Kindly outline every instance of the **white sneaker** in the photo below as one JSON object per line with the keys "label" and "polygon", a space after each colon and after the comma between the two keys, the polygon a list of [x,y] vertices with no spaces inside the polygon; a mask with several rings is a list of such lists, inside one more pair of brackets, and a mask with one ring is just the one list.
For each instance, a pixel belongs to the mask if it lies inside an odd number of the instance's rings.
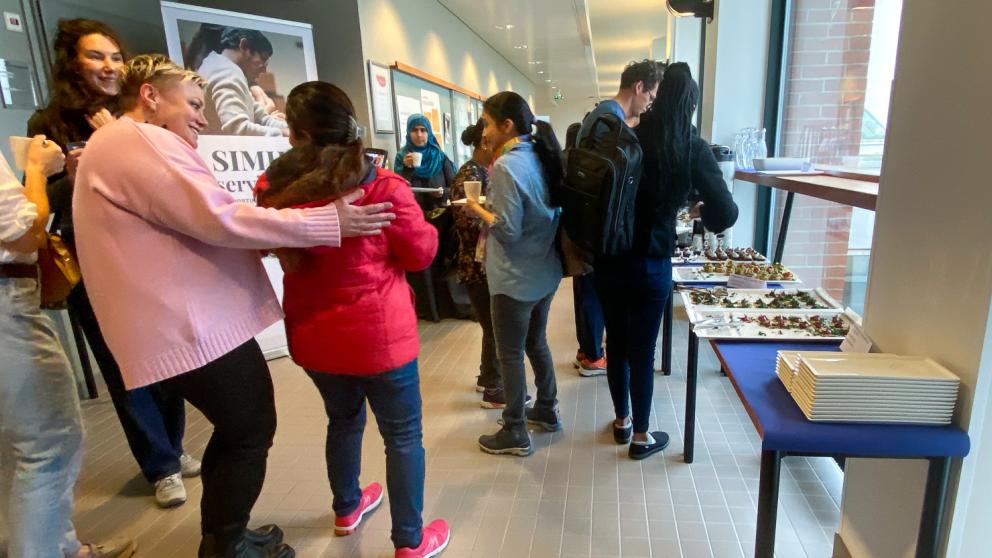
{"label": "white sneaker", "polygon": [[159,506],[163,508],[170,508],[179,506],[185,503],[187,499],[187,495],[180,472],[172,475],[165,477],[155,482],[155,497]]}
{"label": "white sneaker", "polygon": [[184,453],[180,457],[181,474],[183,478],[198,477],[201,473],[201,462],[190,454]]}

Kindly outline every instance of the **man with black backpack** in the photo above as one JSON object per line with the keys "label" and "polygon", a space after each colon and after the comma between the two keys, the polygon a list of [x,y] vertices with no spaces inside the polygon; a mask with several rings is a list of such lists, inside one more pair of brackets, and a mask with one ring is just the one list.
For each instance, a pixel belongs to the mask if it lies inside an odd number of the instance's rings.
{"label": "man with black backpack", "polygon": [[[649,108],[656,95],[665,66],[649,59],[628,64],[621,76],[620,90],[613,98],[603,101],[585,117],[569,155],[566,179],[559,196],[563,208],[562,223],[570,239],[587,253],[591,260],[598,256],[611,256],[621,254],[630,249],[633,235],[634,201],[640,174],[641,152],[637,138],[626,122],[636,119]],[[576,324],[580,345],[575,362],[581,376],[588,377],[606,374],[607,359],[602,347],[604,324],[601,307],[596,292],[594,272],[573,277],[573,289],[576,308]]]}

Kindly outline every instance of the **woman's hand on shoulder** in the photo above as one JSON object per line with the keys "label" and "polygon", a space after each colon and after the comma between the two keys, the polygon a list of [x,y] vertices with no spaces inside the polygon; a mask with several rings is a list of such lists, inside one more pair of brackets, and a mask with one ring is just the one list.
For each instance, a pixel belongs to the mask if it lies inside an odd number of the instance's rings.
{"label": "woman's hand on shoulder", "polygon": [[96,130],[115,121],[117,119],[105,108],[104,108],[90,116],[85,116],[86,120],[94,130]]}
{"label": "woman's hand on shoulder", "polygon": [[396,217],[394,213],[387,211],[392,208],[392,203],[387,202],[372,204],[365,206],[355,206],[351,204],[365,196],[364,189],[357,188],[334,201],[337,211],[340,230],[342,238],[350,237],[373,236],[381,233],[383,228],[388,227]]}

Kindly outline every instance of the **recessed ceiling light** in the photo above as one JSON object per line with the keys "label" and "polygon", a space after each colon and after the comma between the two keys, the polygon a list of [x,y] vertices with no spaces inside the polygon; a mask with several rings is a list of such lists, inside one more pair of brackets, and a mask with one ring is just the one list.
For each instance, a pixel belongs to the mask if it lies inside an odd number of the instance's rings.
{"label": "recessed ceiling light", "polygon": [[529,47],[525,44],[519,44],[514,46],[514,50],[515,49],[519,50],[526,49]]}
{"label": "recessed ceiling light", "polygon": [[515,26],[512,24],[507,24],[503,27],[507,30],[510,30],[514,28]]}
{"label": "recessed ceiling light", "polygon": [[494,28],[498,30],[504,30],[505,28],[504,26],[500,25],[494,25]]}
{"label": "recessed ceiling light", "polygon": [[545,72],[542,70],[538,70],[540,71],[537,71],[538,76],[539,75],[543,75]]}
{"label": "recessed ceiling light", "polygon": [[544,80],[548,83],[552,83],[553,80],[549,79]]}

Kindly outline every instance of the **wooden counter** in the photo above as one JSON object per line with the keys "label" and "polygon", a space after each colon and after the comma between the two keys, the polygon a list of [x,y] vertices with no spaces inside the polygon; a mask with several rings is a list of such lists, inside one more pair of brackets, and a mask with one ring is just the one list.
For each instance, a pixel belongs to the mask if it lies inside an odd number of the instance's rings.
{"label": "wooden counter", "polygon": [[826,175],[796,175],[790,176],[770,175],[753,172],[737,170],[734,177],[738,180],[766,186],[821,199],[874,211],[878,194],[878,183]]}

